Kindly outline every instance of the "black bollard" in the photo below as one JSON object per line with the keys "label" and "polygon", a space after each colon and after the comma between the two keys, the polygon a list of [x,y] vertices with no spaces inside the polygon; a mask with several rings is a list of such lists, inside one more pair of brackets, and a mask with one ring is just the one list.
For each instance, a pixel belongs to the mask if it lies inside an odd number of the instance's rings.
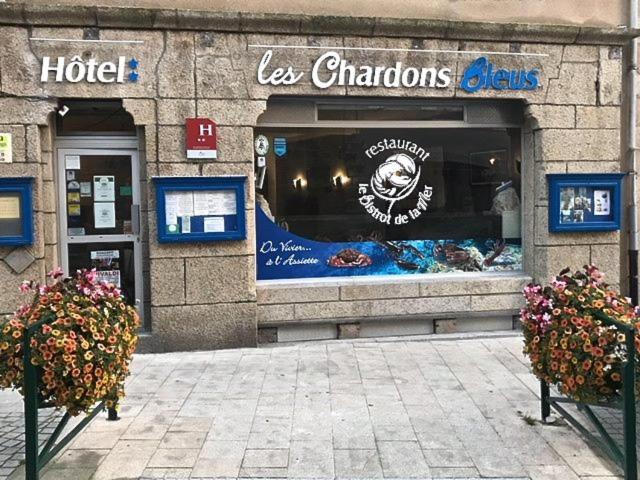
{"label": "black bollard", "polygon": [[118,421],[119,419],[117,410],[114,408],[108,408],[108,416],[107,420],[110,421]]}

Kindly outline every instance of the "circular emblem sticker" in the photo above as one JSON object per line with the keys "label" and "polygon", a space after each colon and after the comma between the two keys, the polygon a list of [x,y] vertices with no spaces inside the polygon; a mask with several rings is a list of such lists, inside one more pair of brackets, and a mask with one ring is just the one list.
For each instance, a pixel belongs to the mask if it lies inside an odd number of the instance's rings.
{"label": "circular emblem sticker", "polygon": [[262,135],[258,135],[255,140],[255,149],[256,153],[260,156],[264,156],[268,153],[269,149],[269,142],[266,136]]}
{"label": "circular emblem sticker", "polygon": [[[372,175],[369,183],[360,183],[358,187],[359,202],[372,217],[382,223],[389,225],[402,225],[418,218],[426,211],[432,196],[433,188],[425,184],[422,175],[422,166],[431,154],[424,148],[409,140],[385,138],[366,149],[365,154],[368,158],[379,162]],[[409,206],[402,202],[406,199],[413,200]],[[400,205],[394,209],[395,204]]]}

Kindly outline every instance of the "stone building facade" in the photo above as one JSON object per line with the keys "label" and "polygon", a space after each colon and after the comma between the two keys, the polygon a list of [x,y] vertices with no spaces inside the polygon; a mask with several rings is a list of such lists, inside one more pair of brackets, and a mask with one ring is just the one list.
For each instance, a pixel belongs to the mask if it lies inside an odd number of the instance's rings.
{"label": "stone building facade", "polygon": [[[624,48],[633,32],[615,28],[363,17],[359,19],[302,15],[240,14],[180,10],[56,7],[11,3],[0,6],[0,131],[13,134],[13,163],[0,164],[0,177],[34,177],[34,243],[26,247],[0,247],[0,313],[11,313],[21,299],[17,287],[24,278],[42,279],[45,272],[62,263],[59,152],[67,144],[56,133],[57,113],[65,101],[119,100],[135,124],[139,161],[143,305],[149,348],[159,350],[204,349],[256,345],[257,338],[282,340],[501,328],[508,327],[521,304],[521,288],[531,280],[544,281],[565,266],[576,268],[591,262],[600,266],[612,284],[626,289],[626,227],[617,232],[549,233],[547,174],[624,172],[622,143]],[[450,100],[518,101],[522,105],[521,192],[523,269],[516,272],[406,276],[358,279],[344,278],[299,282],[257,282],[254,165],[254,132],[272,96],[408,99],[415,101]],[[156,200],[152,177],[246,175],[247,240],[209,243],[164,244],[157,241]],[[293,85],[262,85],[256,78],[266,45],[312,47],[303,49],[274,49],[278,64],[307,72],[324,47],[335,47],[344,59],[361,64],[439,65],[451,68],[451,83],[444,88],[430,89],[334,86],[321,90],[306,77]],[[108,61],[121,57],[137,59],[139,78],[136,82],[111,83],[42,79],[43,57],[73,59]],[[460,87],[460,79],[473,56],[458,52],[484,52],[489,61],[507,70],[539,70],[540,85],[532,90],[481,90],[470,94]],[[191,161],[185,157],[185,118],[208,117],[218,124],[218,156],[214,161]]]}

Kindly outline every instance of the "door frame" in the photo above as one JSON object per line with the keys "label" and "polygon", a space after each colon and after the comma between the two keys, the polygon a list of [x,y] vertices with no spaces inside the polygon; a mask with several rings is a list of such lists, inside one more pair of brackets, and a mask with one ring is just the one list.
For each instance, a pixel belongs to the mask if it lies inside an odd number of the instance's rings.
{"label": "door frame", "polygon": [[[76,244],[100,242],[132,242],[134,254],[135,305],[141,318],[141,322],[144,326],[144,308],[145,302],[144,293],[145,289],[143,269],[140,208],[141,200],[140,157],[138,146],[138,137],[113,137],[96,136],[92,137],[58,137],[55,142],[54,153],[56,169],[55,173],[57,182],[57,202],[60,262],[65,274],[69,274],[68,248],[70,244]],[[67,223],[66,176],[64,158],[65,154],[94,155],[131,155],[132,195],[132,208],[137,209],[137,225],[132,213],[132,224],[135,231],[131,234],[68,236]]]}

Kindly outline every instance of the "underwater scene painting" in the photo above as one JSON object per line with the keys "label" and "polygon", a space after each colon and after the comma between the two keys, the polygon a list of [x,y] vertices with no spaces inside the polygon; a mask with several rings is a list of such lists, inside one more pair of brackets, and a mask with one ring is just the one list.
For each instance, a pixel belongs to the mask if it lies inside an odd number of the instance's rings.
{"label": "underwater scene painting", "polygon": [[283,229],[271,221],[259,206],[256,210],[257,230],[257,280],[385,275],[398,275],[455,272],[489,272],[522,270],[522,245],[493,239],[437,240],[406,240],[400,241],[374,240],[358,242],[319,242],[302,238]]}

